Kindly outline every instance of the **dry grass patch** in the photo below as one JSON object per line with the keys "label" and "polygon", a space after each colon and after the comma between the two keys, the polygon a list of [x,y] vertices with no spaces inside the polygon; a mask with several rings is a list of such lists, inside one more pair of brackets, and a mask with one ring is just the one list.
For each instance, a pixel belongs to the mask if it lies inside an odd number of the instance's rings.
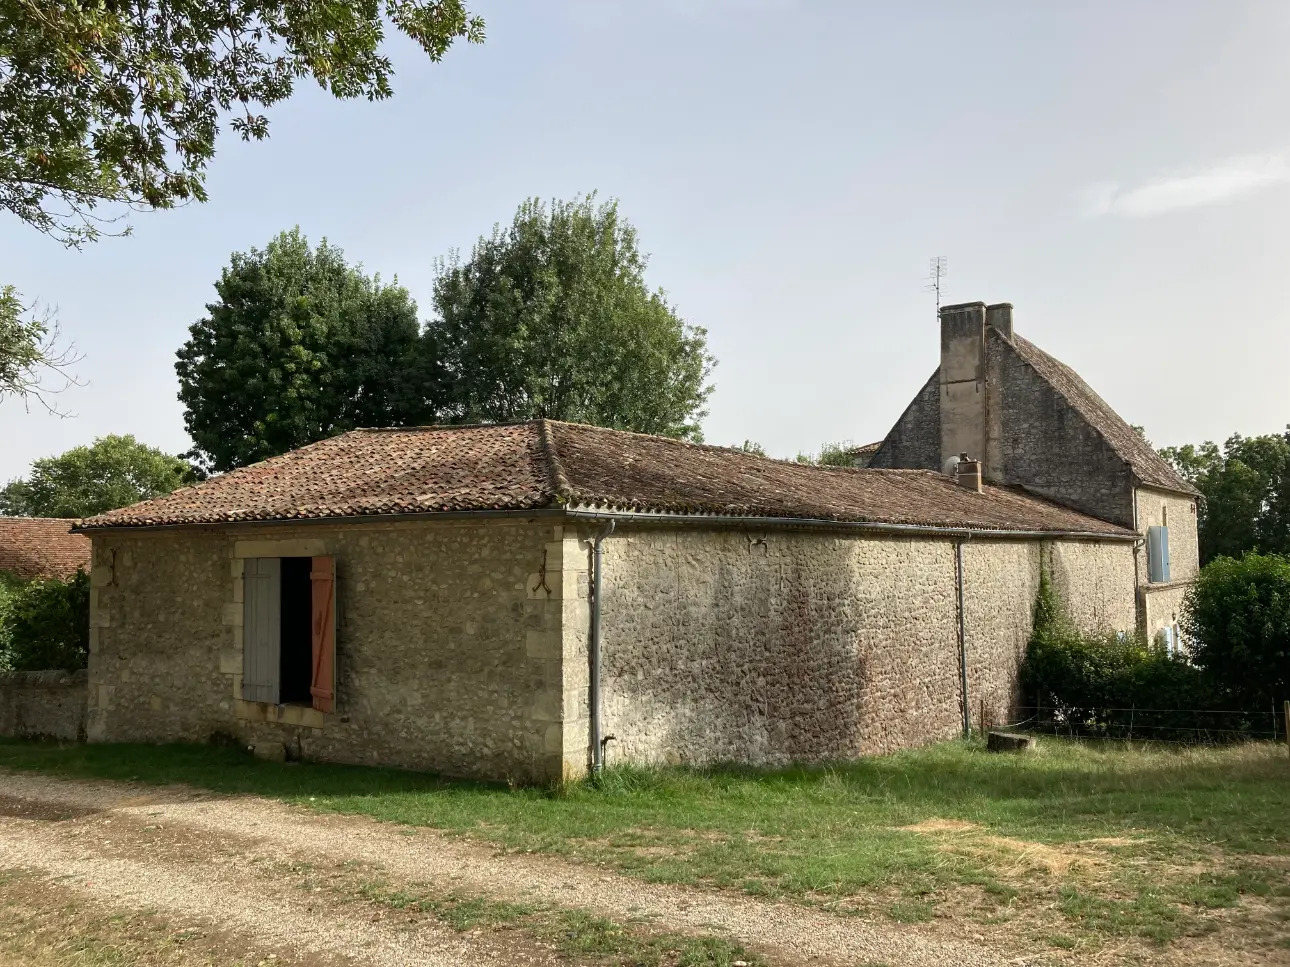
{"label": "dry grass patch", "polygon": [[[1107,865],[1106,859],[1079,847],[1107,840],[1083,840],[1073,844],[1057,846],[1009,837],[988,834],[980,824],[957,820],[933,818],[899,828],[935,838],[938,849],[987,863],[995,874],[1005,878],[1013,877],[1031,870],[1039,870],[1055,876],[1066,876],[1079,866],[1087,868]],[[1132,841],[1120,837],[1125,844]]]}
{"label": "dry grass patch", "polygon": [[914,824],[903,826],[898,828],[904,831],[929,834],[944,833],[957,833],[978,830],[982,829],[979,823],[940,818],[930,818]]}

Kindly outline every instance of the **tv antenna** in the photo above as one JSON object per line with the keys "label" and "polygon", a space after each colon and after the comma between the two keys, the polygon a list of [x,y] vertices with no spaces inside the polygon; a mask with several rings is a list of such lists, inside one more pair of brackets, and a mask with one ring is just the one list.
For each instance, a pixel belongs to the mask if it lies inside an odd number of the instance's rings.
{"label": "tv antenna", "polygon": [[941,256],[931,259],[930,263],[928,281],[924,289],[935,292],[936,307],[939,312],[941,301],[943,281],[947,274],[947,257]]}

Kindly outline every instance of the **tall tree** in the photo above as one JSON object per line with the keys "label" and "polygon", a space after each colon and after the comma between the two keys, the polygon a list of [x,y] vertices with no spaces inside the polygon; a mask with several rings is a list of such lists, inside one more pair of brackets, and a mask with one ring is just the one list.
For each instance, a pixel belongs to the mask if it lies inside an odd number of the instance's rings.
{"label": "tall tree", "polygon": [[185,404],[185,425],[196,446],[192,455],[203,469],[224,472],[360,426],[394,426],[427,419],[428,374],[421,357],[416,305],[404,288],[367,275],[345,261],[342,251],[324,241],[313,249],[298,229],[280,234],[263,249],[234,254],[215,286],[219,300],[206,306],[209,314],[191,326],[189,339],[178,352],[179,399]]}
{"label": "tall tree", "polygon": [[182,459],[138,442],[132,435],[109,435],[95,440],[92,445],[75,447],[57,456],[35,460],[28,478],[12,481],[0,491],[0,513],[11,516],[80,518],[93,515],[167,493],[196,479],[193,468]]}
{"label": "tall tree", "polygon": [[571,202],[530,200],[521,205],[511,224],[479,239],[468,261],[441,263],[434,290],[438,318],[430,323],[425,337],[441,368],[445,387],[444,416],[457,421],[503,422],[545,417],[696,439],[710,389],[707,382],[714,360],[707,350],[705,330],[683,322],[660,290],[650,290],[644,280],[647,257],[640,252],[635,229],[619,213],[616,201],[596,205],[594,194]]}
{"label": "tall tree", "polygon": [[1180,474],[1200,491],[1203,497],[1198,520],[1200,552],[1202,564],[1219,556],[1238,557],[1248,551],[1290,554],[1290,429],[1285,434],[1247,437],[1235,433],[1220,447],[1213,442],[1160,449],[1162,454]]}

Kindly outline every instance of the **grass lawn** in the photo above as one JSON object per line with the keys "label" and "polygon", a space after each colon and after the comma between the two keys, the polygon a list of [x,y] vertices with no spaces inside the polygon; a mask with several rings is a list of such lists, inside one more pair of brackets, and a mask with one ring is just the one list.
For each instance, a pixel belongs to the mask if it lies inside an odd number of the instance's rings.
{"label": "grass lawn", "polygon": [[0,742],[0,767],[103,778],[186,784],[226,793],[252,793],[302,803],[314,808],[450,830],[512,849],[547,851],[610,866],[649,880],[700,884],[816,903],[854,914],[904,921],[951,920],[979,933],[1041,939],[1057,948],[1094,948],[1113,936],[1152,946],[1210,934],[1229,948],[1269,951],[1290,948],[1290,763],[1285,745],[1255,744],[1212,750],[1045,740],[1034,754],[996,756],[974,743],[953,742],[851,764],[815,769],[610,770],[598,787],[579,783],[556,792],[447,780],[411,773],[357,767],[265,764],[232,750],[198,746],[77,746]]}

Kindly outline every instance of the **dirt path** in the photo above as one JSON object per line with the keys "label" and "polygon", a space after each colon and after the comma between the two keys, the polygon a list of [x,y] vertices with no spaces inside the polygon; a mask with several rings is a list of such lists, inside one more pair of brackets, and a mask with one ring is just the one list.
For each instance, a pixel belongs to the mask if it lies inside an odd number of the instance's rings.
{"label": "dirt path", "polygon": [[518,933],[455,930],[436,919],[343,902],[331,891],[301,881],[299,869],[370,870],[394,888],[425,883],[499,900],[546,903],[585,910],[620,921],[649,922],[653,928],[733,937],[777,964],[889,964],[904,967],[980,966],[1027,962],[921,928],[880,926],[791,905],[651,883],[548,857],[498,854],[486,846],[443,836],[433,831],[382,824],[364,818],[327,815],[251,797],[227,798],[181,789],[67,780],[0,772],[0,867],[36,870],[81,893],[127,907],[153,909],[259,937],[270,949],[332,956],[342,950],[350,963],[380,967],[407,965],[550,964],[561,962],[553,949]]}

